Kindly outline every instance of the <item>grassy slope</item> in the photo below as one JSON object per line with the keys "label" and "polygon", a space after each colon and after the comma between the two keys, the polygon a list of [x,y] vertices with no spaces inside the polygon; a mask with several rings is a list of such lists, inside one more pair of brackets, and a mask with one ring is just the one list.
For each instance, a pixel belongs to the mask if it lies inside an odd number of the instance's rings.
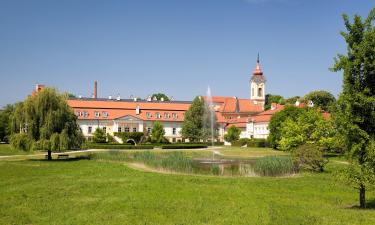
{"label": "grassy slope", "polygon": [[[375,224],[375,210],[360,210],[348,208],[349,205],[357,203],[357,196],[354,190],[344,185],[335,183],[332,177],[333,166],[344,166],[339,164],[330,164],[328,172],[323,174],[305,174],[299,177],[289,178],[223,178],[173,175],[149,173],[132,170],[120,163],[111,163],[82,160],[83,161],[28,161],[10,162],[0,161],[0,224]],[[368,198],[375,197],[375,192],[368,192]]]}

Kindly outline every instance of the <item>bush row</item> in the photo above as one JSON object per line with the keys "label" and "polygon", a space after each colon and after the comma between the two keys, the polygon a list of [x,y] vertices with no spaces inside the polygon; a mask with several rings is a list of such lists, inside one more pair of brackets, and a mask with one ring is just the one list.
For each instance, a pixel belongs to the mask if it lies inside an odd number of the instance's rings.
{"label": "bush row", "polygon": [[242,138],[237,141],[232,142],[232,146],[239,147],[241,147],[247,145],[247,147],[268,147],[269,145],[266,139],[254,139]]}
{"label": "bush row", "polygon": [[206,148],[209,146],[206,144],[171,144],[169,145],[162,145],[161,148],[164,149],[193,149],[202,148]]}
{"label": "bush row", "polygon": [[151,145],[137,145],[137,146],[126,144],[99,144],[89,143],[91,144],[86,144],[85,148],[94,149],[153,149],[153,146]]}

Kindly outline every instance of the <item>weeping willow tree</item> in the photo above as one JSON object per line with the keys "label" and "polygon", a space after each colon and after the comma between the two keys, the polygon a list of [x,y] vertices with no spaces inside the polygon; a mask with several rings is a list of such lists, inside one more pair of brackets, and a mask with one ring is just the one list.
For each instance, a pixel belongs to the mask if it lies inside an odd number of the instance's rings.
{"label": "weeping willow tree", "polygon": [[68,96],[67,94],[60,94],[53,88],[46,88],[34,96],[30,96],[24,101],[16,104],[14,112],[10,118],[12,138],[16,138],[21,135],[30,139],[35,142],[42,140],[50,140],[52,135],[54,136],[53,140],[57,140],[56,135],[59,135],[59,143],[51,143],[56,150],[63,150],[67,149],[80,148],[83,141],[83,137],[76,120],[73,110],[67,105],[66,100]]}

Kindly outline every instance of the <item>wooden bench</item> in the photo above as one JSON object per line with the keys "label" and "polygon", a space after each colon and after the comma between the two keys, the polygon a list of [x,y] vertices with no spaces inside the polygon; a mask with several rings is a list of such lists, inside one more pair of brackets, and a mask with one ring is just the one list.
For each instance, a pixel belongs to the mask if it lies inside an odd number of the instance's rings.
{"label": "wooden bench", "polygon": [[69,159],[69,155],[67,154],[58,154],[58,159]]}

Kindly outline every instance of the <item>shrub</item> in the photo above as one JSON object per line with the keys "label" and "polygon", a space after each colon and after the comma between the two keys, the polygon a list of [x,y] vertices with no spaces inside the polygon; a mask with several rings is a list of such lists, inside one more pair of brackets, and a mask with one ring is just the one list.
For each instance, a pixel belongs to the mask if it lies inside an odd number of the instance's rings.
{"label": "shrub", "polygon": [[228,130],[226,134],[224,136],[225,141],[230,142],[236,141],[239,140],[240,134],[241,134],[241,130],[238,128],[234,126],[231,126]]}
{"label": "shrub", "polygon": [[255,162],[254,168],[254,172],[259,175],[264,176],[280,176],[289,174],[293,174],[295,171],[295,169],[293,161],[291,157],[279,156],[266,156],[268,157],[263,157],[259,159]]}
{"label": "shrub", "polygon": [[247,142],[247,146],[250,147],[268,147],[269,145],[266,139],[251,139]]}
{"label": "shrub", "polygon": [[232,146],[237,147],[241,147],[245,145],[247,145],[247,143],[251,140],[247,138],[242,138],[236,141],[233,141],[231,144]]}
{"label": "shrub", "polygon": [[103,129],[102,129],[98,127],[93,134],[93,142],[96,143],[106,143],[106,135]]}
{"label": "shrub", "polygon": [[145,135],[144,134],[143,132],[115,132],[114,135],[121,138],[125,144],[127,140],[132,139],[137,143],[138,143],[143,139],[141,138]]}
{"label": "shrub", "polygon": [[29,151],[32,150],[33,140],[30,136],[24,133],[17,133],[19,134],[15,134],[11,135],[10,140],[10,144],[11,144],[13,148],[18,149],[25,151]]}
{"label": "shrub", "polygon": [[314,170],[312,171],[323,172],[324,170],[324,166],[328,163],[328,159],[324,158],[323,155],[323,151],[318,147],[314,145],[310,144],[307,144],[300,146],[294,150],[293,151],[292,153],[294,162],[298,169],[299,168],[304,168]]}
{"label": "shrub", "polygon": [[107,143],[115,143],[115,140],[113,136],[108,133],[107,133],[106,137],[107,135]]}
{"label": "shrub", "polygon": [[208,147],[207,144],[170,144],[168,145],[162,145],[161,148],[164,149],[191,149],[202,148],[206,148]]}

